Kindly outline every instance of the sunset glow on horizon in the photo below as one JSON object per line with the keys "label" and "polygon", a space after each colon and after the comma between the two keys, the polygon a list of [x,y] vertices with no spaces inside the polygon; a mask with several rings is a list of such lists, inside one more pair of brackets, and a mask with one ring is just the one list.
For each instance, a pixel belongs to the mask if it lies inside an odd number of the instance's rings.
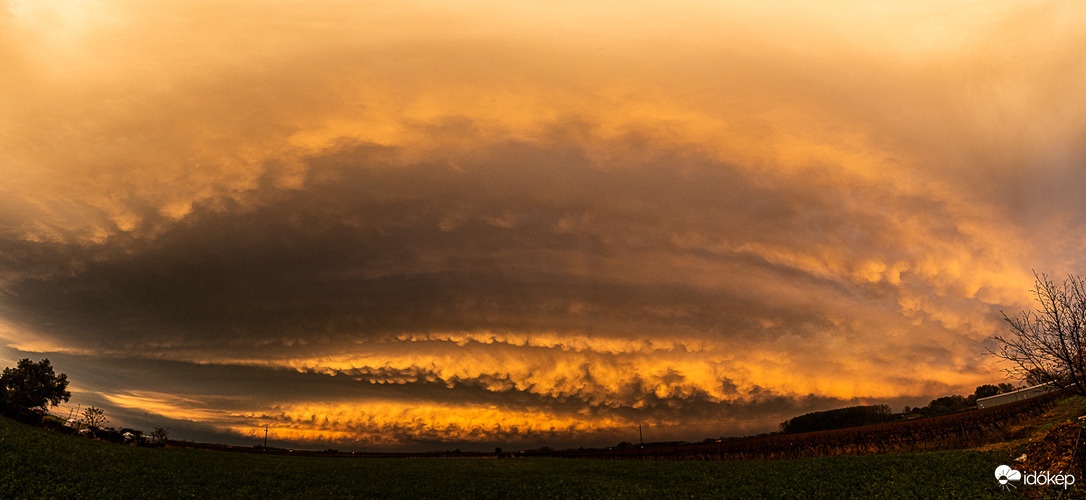
{"label": "sunset glow on horizon", "polygon": [[265,433],[282,446],[412,450],[476,447],[599,446],[634,440],[642,423],[648,440],[691,440],[770,431],[793,415],[864,402],[911,406],[1006,379],[986,350],[1003,327],[1000,314],[1029,309],[1034,269],[1055,276],[1086,272],[1086,52],[1086,7],[1066,2],[623,2],[262,2],[0,1],[0,338],[0,361],[47,358],[72,381],[72,404],[101,406],[114,423],[146,428],[169,424],[175,437],[250,444]]}

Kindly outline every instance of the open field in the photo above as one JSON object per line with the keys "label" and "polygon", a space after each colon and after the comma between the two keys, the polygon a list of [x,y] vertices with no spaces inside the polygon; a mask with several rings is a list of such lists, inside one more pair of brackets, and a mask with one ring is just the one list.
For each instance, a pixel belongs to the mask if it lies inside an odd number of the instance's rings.
{"label": "open field", "polygon": [[423,459],[317,458],[226,453],[203,450],[128,447],[62,435],[0,418],[0,498],[314,498],[633,498],[1011,498],[994,482],[993,469],[1007,459],[1001,451],[958,451],[893,455],[840,456],[782,461],[684,461],[584,460],[552,458],[496,459]]}

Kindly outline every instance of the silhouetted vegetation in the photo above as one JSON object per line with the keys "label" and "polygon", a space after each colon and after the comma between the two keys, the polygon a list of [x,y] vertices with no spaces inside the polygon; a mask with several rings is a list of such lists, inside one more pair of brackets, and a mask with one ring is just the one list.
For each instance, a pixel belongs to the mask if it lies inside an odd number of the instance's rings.
{"label": "silhouetted vegetation", "polygon": [[1013,318],[1002,314],[1009,328],[1009,336],[998,335],[993,337],[1000,345],[997,351],[989,349],[990,354],[1014,364],[1007,372],[1016,378],[1026,380],[1033,384],[1051,383],[1073,394],[1086,395],[1086,311],[1086,280],[1071,274],[1058,286],[1044,274],[1035,273],[1035,288],[1031,291],[1038,304],[1035,311],[1026,311]]}
{"label": "silhouetted vegetation", "polygon": [[877,405],[856,406],[824,411],[807,413],[781,423],[779,427],[781,433],[794,433],[845,428],[888,421],[901,417],[894,414],[888,405],[881,404]]}
{"label": "silhouetted vegetation", "polygon": [[108,421],[103,410],[94,406],[87,407],[78,415],[79,421],[71,421],[49,414],[46,405],[56,405],[70,400],[71,395],[67,388],[69,382],[66,374],[56,374],[48,359],[43,359],[36,363],[25,358],[20,360],[15,368],[5,368],[0,376],[0,412],[20,422],[65,434],[79,434],[105,441],[123,444],[165,446],[169,432],[163,427],[156,427],[150,438],[146,438],[141,430],[129,428],[117,429],[105,426]]}
{"label": "silhouetted vegetation", "polygon": [[928,417],[952,413],[974,408],[978,399],[1013,391],[1016,387],[1008,383],[1001,383],[997,385],[985,384],[977,387],[974,393],[968,396],[956,395],[943,396],[932,400],[927,406],[911,408],[907,406],[901,414],[894,413],[888,405],[882,404],[856,406],[808,413],[788,420],[779,424],[779,432],[787,434],[839,429],[892,421],[904,418]]}
{"label": "silhouetted vegetation", "polygon": [[5,368],[0,376],[0,405],[27,408],[43,406],[47,404],[54,406],[69,400],[71,395],[67,388],[68,384],[67,375],[63,373],[56,375],[48,359],[43,359],[37,363],[31,362],[27,357],[18,362],[16,368]]}
{"label": "silhouetted vegetation", "polygon": [[101,428],[108,420],[105,416],[103,410],[92,406],[90,406],[83,411],[83,423],[90,428]]}
{"label": "silhouetted vegetation", "polygon": [[978,399],[992,396],[997,395],[1002,392],[999,386],[994,385],[990,384],[986,384],[977,387],[974,393],[975,399]]}
{"label": "silhouetted vegetation", "polygon": [[1010,383],[1001,383],[997,385],[985,384],[977,387],[974,393],[968,396],[957,395],[945,396],[933,400],[925,407],[917,407],[906,411],[904,416],[922,416],[927,417],[952,413],[969,409],[976,407],[976,400],[1012,391],[1018,389]]}
{"label": "silhouetted vegetation", "polygon": [[151,443],[158,445],[165,445],[167,441],[168,437],[168,428],[160,426],[156,426],[151,434]]}

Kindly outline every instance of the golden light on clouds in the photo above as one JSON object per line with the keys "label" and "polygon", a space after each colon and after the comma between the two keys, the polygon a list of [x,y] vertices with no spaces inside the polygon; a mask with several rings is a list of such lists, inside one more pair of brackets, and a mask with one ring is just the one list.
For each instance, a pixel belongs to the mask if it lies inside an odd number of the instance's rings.
{"label": "golden light on clouds", "polygon": [[609,444],[640,421],[672,439],[688,439],[767,430],[794,414],[867,400],[911,405],[1001,380],[1000,367],[984,355],[988,337],[1001,329],[999,311],[1027,307],[1033,268],[1058,275],[1083,268],[1082,138],[1086,123],[1085,9],[1067,2],[700,2],[660,3],[492,2],[24,2],[0,2],[0,326],[6,358],[47,356],[81,386],[78,394],[146,427],[161,419],[208,439],[249,439],[266,424],[284,441],[411,449],[446,443]]}

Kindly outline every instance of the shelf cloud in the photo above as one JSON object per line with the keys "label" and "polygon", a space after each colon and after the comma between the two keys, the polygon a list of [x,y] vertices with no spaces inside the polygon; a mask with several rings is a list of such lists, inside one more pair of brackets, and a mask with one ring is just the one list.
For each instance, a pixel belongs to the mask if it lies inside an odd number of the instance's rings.
{"label": "shelf cloud", "polygon": [[0,96],[0,360],[47,357],[73,381],[73,403],[96,404],[127,423],[168,422],[195,438],[248,443],[268,432],[283,445],[407,450],[462,446],[614,445],[643,422],[655,438],[692,440],[773,430],[780,421],[803,412],[868,402],[915,404],[1003,380],[1000,366],[984,353],[1005,312],[1029,308],[1033,269],[1058,275],[1082,270],[1086,205],[1082,198],[1086,92],[1084,8],[1059,2],[921,3],[906,6],[707,3],[594,5],[287,2],[0,2]]}

